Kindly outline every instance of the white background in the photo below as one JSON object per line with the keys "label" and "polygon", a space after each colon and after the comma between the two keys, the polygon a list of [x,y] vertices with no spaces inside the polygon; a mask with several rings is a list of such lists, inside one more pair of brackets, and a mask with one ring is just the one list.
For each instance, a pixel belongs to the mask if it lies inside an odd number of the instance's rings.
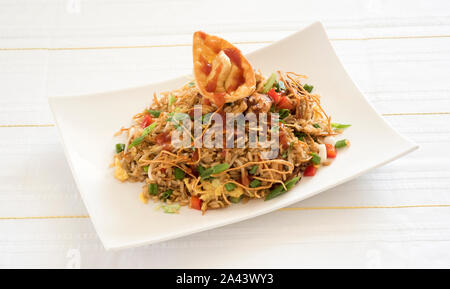
{"label": "white background", "polygon": [[[159,0],[155,1],[51,0],[0,0],[0,267],[162,268],[263,267],[450,267],[450,6],[448,1],[279,1],[262,0],[256,1],[207,1]],[[283,210],[244,222],[154,245],[116,252],[106,252],[97,237],[72,178],[47,101],[47,95],[70,95],[97,92],[142,85],[192,72],[191,34],[198,29],[223,36],[246,53],[292,33],[315,20],[323,22],[338,54],[350,74],[379,112],[400,132],[420,145],[419,150],[350,182]]]}

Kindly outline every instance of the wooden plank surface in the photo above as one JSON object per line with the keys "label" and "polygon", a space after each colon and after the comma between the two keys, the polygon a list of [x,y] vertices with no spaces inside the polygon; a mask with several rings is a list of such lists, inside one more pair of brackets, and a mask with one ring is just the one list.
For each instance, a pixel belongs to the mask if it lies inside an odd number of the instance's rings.
{"label": "wooden plank surface", "polygon": [[[447,148],[450,137],[450,85],[448,81],[450,58],[450,11],[447,1],[276,1],[283,13],[266,13],[274,1],[242,1],[214,2],[219,12],[210,14],[211,1],[112,1],[6,0],[0,2],[0,221],[0,267],[64,267],[74,265],[84,267],[214,267],[326,267],[450,267],[450,152]],[[246,53],[284,37],[317,19],[322,20],[339,56],[353,78],[376,108],[400,132],[418,143],[422,148],[407,156],[317,196],[271,214],[240,223],[179,239],[121,252],[105,252],[93,229],[66,162],[47,102],[47,95],[74,95],[137,86],[189,73],[191,69],[191,34],[198,29],[220,34],[235,43]],[[191,254],[202,250],[215,252],[215,259]]]}

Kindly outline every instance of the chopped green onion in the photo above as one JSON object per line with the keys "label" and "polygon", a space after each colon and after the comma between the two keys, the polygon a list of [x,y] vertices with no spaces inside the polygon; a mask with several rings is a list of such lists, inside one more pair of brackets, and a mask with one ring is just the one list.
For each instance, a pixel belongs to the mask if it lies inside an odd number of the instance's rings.
{"label": "chopped green onion", "polygon": [[315,153],[311,153],[312,159],[311,159],[314,164],[316,165],[320,164],[321,160],[321,157]]}
{"label": "chopped green onion", "polygon": [[283,90],[286,90],[286,88],[283,81],[279,80],[281,81],[279,81],[276,83],[275,84],[276,92],[279,92]]}
{"label": "chopped green onion", "polygon": [[235,203],[239,203],[241,201],[241,197],[230,197],[229,200],[230,202]]}
{"label": "chopped green onion", "polygon": [[294,177],[296,178],[293,178],[290,180],[286,182],[285,181],[285,185],[287,189],[288,190],[289,190],[297,183],[300,178],[298,177]]}
{"label": "chopped green onion", "polygon": [[178,213],[179,209],[180,209],[180,205],[178,204],[172,204],[170,205],[162,205],[161,207],[164,211],[164,213],[168,213],[172,214],[174,213]]}
{"label": "chopped green onion", "polygon": [[267,196],[265,197],[265,201],[272,199],[284,193],[288,190],[289,190],[297,183],[300,178],[299,177],[295,177],[284,183],[287,189],[286,191],[282,185],[280,185],[271,190]]}
{"label": "chopped green onion", "polygon": [[349,141],[345,139],[341,140],[340,140],[335,143],[335,147],[337,148],[341,148],[345,147],[349,145]]}
{"label": "chopped green onion", "polygon": [[206,170],[202,165],[199,165],[197,168],[197,172],[201,175],[203,175]]}
{"label": "chopped green onion", "polygon": [[172,94],[169,95],[168,105],[171,106],[176,100],[175,96]]}
{"label": "chopped green onion", "polygon": [[236,187],[237,186],[233,183],[226,183],[225,186],[226,190],[230,192],[231,191],[233,191]]}
{"label": "chopped green onion", "polygon": [[228,169],[229,168],[229,164],[225,163],[221,164],[219,164],[204,170],[202,174],[199,170],[199,172],[202,179],[203,178],[204,179],[209,177],[214,174],[218,174]]}
{"label": "chopped green onion", "polygon": [[288,153],[287,152],[288,151],[283,152],[282,157],[282,158],[286,158]]}
{"label": "chopped green onion", "polygon": [[134,146],[139,145],[145,138],[155,127],[158,124],[155,122],[151,124],[144,129],[140,137],[135,138],[131,144],[130,144],[128,148],[130,148]]}
{"label": "chopped green onion", "polygon": [[169,189],[163,193],[161,197],[161,199],[165,201],[172,195],[173,191],[174,190]]}
{"label": "chopped green onion", "polygon": [[181,169],[177,167],[174,168],[174,173],[175,179],[180,180],[184,179],[185,175],[185,172]]}
{"label": "chopped green onion", "polygon": [[152,183],[148,185],[148,193],[151,195],[157,195],[158,191],[158,187],[157,184],[153,183]]}
{"label": "chopped green onion", "polygon": [[188,87],[192,87],[195,86],[195,81],[192,81],[188,83]]}
{"label": "chopped green onion", "polygon": [[304,141],[304,137],[307,135],[303,132],[299,132],[295,131],[294,134],[299,140]]}
{"label": "chopped green onion", "polygon": [[154,117],[157,118],[160,116],[161,112],[162,111],[154,110],[148,110],[146,111]]}
{"label": "chopped green onion", "polygon": [[290,110],[288,109],[280,109],[279,112],[279,118],[282,119],[283,119],[290,115]]}
{"label": "chopped green onion", "polygon": [[253,188],[259,187],[261,185],[261,181],[256,179],[254,180],[252,180],[251,184],[250,182],[250,187]]}
{"label": "chopped green onion", "polygon": [[277,77],[278,76],[274,73],[272,73],[264,85],[263,92],[263,93],[267,93],[270,89],[272,89],[273,86],[276,81]]}
{"label": "chopped green onion", "polygon": [[336,129],[343,129],[347,128],[351,126],[351,124],[343,124],[335,123],[331,123],[331,126]]}
{"label": "chopped green onion", "polygon": [[312,127],[319,128],[320,128],[320,125],[316,123],[312,125],[314,126]]}
{"label": "chopped green onion", "polygon": [[303,88],[310,93],[311,93],[314,87],[314,86],[306,84],[302,86],[304,87]]}
{"label": "chopped green onion", "polygon": [[150,166],[144,166],[143,168],[144,172],[148,173],[149,167]]}
{"label": "chopped green onion", "polygon": [[122,152],[125,148],[125,144],[119,143],[115,145],[116,154],[117,153],[118,153]]}
{"label": "chopped green onion", "polygon": [[257,171],[259,166],[258,165],[254,165],[249,172],[249,173],[253,175],[256,174]]}

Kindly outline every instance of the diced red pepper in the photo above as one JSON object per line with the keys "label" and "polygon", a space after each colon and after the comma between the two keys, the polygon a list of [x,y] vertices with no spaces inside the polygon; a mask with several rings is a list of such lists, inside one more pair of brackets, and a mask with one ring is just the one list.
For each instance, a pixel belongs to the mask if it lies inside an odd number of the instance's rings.
{"label": "diced red pepper", "polygon": [[278,108],[283,109],[287,109],[291,110],[294,109],[294,106],[290,100],[285,96],[283,96],[277,104]]}
{"label": "diced red pepper", "polygon": [[279,102],[280,98],[280,94],[275,91],[275,89],[271,89],[268,93],[268,95],[274,102],[276,104]]}
{"label": "diced red pepper", "polygon": [[192,209],[201,210],[202,200],[196,196],[191,196],[190,201],[190,206]]}
{"label": "diced red pepper", "polygon": [[142,120],[141,127],[144,128],[145,128],[150,125],[153,121],[152,117],[148,114],[147,113],[144,117],[143,122]]}
{"label": "diced red pepper", "polygon": [[337,154],[337,150],[336,150],[335,146],[334,146],[330,144],[325,144],[327,153],[327,158],[335,158]]}
{"label": "diced red pepper", "polygon": [[313,176],[315,175],[317,170],[315,166],[314,165],[310,165],[308,166],[307,166],[303,174],[303,176]]}

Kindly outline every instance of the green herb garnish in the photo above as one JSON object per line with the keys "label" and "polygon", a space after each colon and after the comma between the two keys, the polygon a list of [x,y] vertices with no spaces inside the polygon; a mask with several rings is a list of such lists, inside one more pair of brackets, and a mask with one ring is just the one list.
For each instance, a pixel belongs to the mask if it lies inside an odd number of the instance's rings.
{"label": "green herb garnish", "polygon": [[274,73],[272,73],[264,85],[263,92],[263,93],[267,93],[273,86],[277,79],[277,75]]}
{"label": "green herb garnish", "polygon": [[299,140],[304,141],[304,137],[307,135],[303,132],[299,132],[295,131],[294,134]]}
{"label": "green herb garnish", "polygon": [[177,167],[174,168],[174,173],[175,179],[180,180],[184,179],[185,175],[185,172],[181,169]]}
{"label": "green herb garnish", "polygon": [[172,94],[170,94],[169,97],[168,101],[168,105],[171,106],[176,100],[175,96]]}
{"label": "green herb garnish", "polygon": [[258,165],[254,165],[250,170],[249,173],[253,175],[256,174],[257,171],[259,166]]}
{"label": "green herb garnish", "polygon": [[151,195],[157,195],[158,193],[158,188],[157,184],[153,183],[152,183],[148,185],[148,193]]}
{"label": "green herb garnish", "polygon": [[165,201],[172,195],[173,191],[172,189],[168,189],[168,190],[164,192],[161,196],[161,199]]}
{"label": "green herb garnish", "polygon": [[206,178],[210,177],[211,175],[218,174],[228,169],[229,168],[229,164],[225,163],[221,164],[219,164],[204,170],[202,174],[200,171],[199,171],[201,178],[205,179]]}
{"label": "green herb garnish", "polygon": [[290,110],[288,109],[280,109],[279,112],[279,118],[282,119],[283,119],[290,115]]}
{"label": "green herb garnish", "polygon": [[160,116],[161,112],[162,111],[154,110],[148,110],[146,111],[154,117],[157,118]]}
{"label": "green herb garnish", "polygon": [[343,129],[347,128],[351,126],[351,124],[343,124],[335,123],[331,123],[331,126],[336,129]]}
{"label": "green herb garnish", "polygon": [[255,188],[260,186],[261,185],[261,181],[256,179],[254,181],[253,179],[249,186],[252,188]]}
{"label": "green herb garnish", "polygon": [[122,152],[125,148],[125,144],[119,143],[115,145],[116,154],[117,153],[118,153]]}
{"label": "green herb garnish", "polygon": [[302,86],[304,87],[303,88],[310,93],[311,93],[314,87],[314,86],[306,84]]}
{"label": "green herb garnish", "polygon": [[142,167],[144,171],[144,172],[148,173],[149,167],[150,166],[145,166],[143,167]]}
{"label": "green herb garnish", "polygon": [[241,200],[241,196],[239,197],[230,197],[229,200],[230,202],[235,203],[239,203]]}
{"label": "green herb garnish", "polygon": [[131,144],[130,144],[128,148],[130,148],[134,146],[139,145],[145,138],[155,127],[158,124],[155,122],[151,124],[144,129],[140,137],[135,138]]}
{"label": "green herb garnish", "polygon": [[311,161],[316,165],[320,164],[321,160],[321,157],[315,153],[311,153],[312,158]]}
{"label": "green herb garnish", "polygon": [[226,190],[230,192],[231,191],[233,191],[236,187],[237,186],[233,183],[226,183],[225,186]]}
{"label": "green herb garnish", "polygon": [[335,148],[341,148],[345,147],[349,145],[349,141],[345,139],[341,140],[340,140],[335,143]]}
{"label": "green herb garnish", "polygon": [[316,123],[312,125],[314,126],[312,127],[319,128],[320,128],[320,125]]}
{"label": "green herb garnish", "polygon": [[265,197],[265,201],[272,199],[284,193],[288,190],[289,190],[297,183],[300,178],[299,177],[295,177],[284,183],[287,189],[286,191],[282,185],[277,186],[269,192],[269,194]]}
{"label": "green herb garnish", "polygon": [[168,213],[172,214],[174,213],[178,213],[179,209],[180,209],[180,205],[178,204],[172,204],[170,205],[162,205],[161,207],[164,211],[164,213]]}

